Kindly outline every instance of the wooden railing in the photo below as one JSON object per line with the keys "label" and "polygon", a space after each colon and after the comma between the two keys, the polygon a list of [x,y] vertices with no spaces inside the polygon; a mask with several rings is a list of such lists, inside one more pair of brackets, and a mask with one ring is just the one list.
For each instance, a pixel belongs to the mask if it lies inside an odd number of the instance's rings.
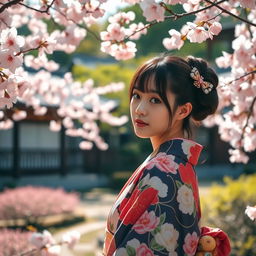
{"label": "wooden railing", "polygon": [[[1,172],[10,170],[17,166],[17,169],[22,170],[34,170],[35,172],[38,170],[46,170],[53,169],[57,170],[62,168],[61,163],[61,155],[59,150],[48,149],[46,150],[23,150],[19,152],[19,156],[15,159],[13,157],[13,152],[10,150],[0,150],[0,175]],[[80,150],[68,150],[65,155],[65,164],[67,168],[71,166],[74,168],[78,168],[78,167],[82,168],[84,163],[84,157],[83,159],[84,152]],[[14,161],[18,161],[18,163],[14,163]]]}

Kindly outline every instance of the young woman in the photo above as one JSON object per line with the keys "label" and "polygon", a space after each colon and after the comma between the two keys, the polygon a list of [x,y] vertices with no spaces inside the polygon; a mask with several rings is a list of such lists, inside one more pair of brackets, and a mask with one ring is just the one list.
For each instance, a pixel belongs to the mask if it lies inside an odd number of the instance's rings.
{"label": "young woman", "polygon": [[152,153],[135,171],[120,192],[107,220],[106,234],[103,252],[105,256],[144,255],[160,255],[179,256],[186,255],[191,256],[196,254],[198,243],[201,233],[199,222],[201,215],[197,179],[194,168],[198,161],[202,146],[192,140],[191,122],[199,122],[216,111],[218,104],[218,97],[216,89],[218,82],[218,78],[214,71],[210,68],[204,60],[191,57],[184,59],[172,56],[162,56],[151,59],[137,70],[132,80],[130,88],[130,112],[135,134],[141,138],[150,138],[153,149]]}

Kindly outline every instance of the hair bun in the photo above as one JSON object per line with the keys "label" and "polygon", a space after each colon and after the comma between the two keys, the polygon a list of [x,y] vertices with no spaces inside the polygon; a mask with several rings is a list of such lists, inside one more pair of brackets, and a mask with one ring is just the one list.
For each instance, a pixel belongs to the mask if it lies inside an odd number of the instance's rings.
{"label": "hair bun", "polygon": [[[191,68],[196,67],[201,75],[205,81],[209,82],[213,85],[213,89],[207,94],[204,93],[202,89],[199,90],[198,88],[194,86],[195,96],[195,100],[196,104],[193,107],[192,113],[191,114],[194,120],[199,121],[203,120],[204,119],[209,115],[213,114],[216,110],[218,105],[218,95],[216,89],[218,85],[219,80],[217,75],[213,69],[209,67],[208,63],[204,60],[200,58],[196,58],[192,56],[188,56],[186,60],[187,60],[187,62]],[[193,84],[193,80],[191,77],[191,81]]]}

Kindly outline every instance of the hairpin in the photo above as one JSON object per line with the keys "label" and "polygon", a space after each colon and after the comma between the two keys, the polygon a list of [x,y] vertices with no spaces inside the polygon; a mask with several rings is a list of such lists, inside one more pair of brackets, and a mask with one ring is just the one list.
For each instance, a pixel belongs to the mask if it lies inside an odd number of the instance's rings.
{"label": "hairpin", "polygon": [[194,82],[193,84],[198,88],[201,88],[205,94],[208,94],[213,88],[213,84],[209,82],[205,81],[204,82],[204,77],[200,75],[199,70],[195,67],[193,67],[190,74],[191,78],[193,78]]}

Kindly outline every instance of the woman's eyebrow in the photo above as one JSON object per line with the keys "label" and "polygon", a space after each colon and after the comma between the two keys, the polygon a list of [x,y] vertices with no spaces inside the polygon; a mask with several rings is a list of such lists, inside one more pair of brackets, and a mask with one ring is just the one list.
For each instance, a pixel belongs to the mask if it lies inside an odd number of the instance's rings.
{"label": "woman's eyebrow", "polygon": [[[159,91],[151,89],[152,90],[143,91],[147,93],[152,93],[159,94]],[[137,91],[143,92],[141,89],[134,87],[134,89],[139,90]]]}

